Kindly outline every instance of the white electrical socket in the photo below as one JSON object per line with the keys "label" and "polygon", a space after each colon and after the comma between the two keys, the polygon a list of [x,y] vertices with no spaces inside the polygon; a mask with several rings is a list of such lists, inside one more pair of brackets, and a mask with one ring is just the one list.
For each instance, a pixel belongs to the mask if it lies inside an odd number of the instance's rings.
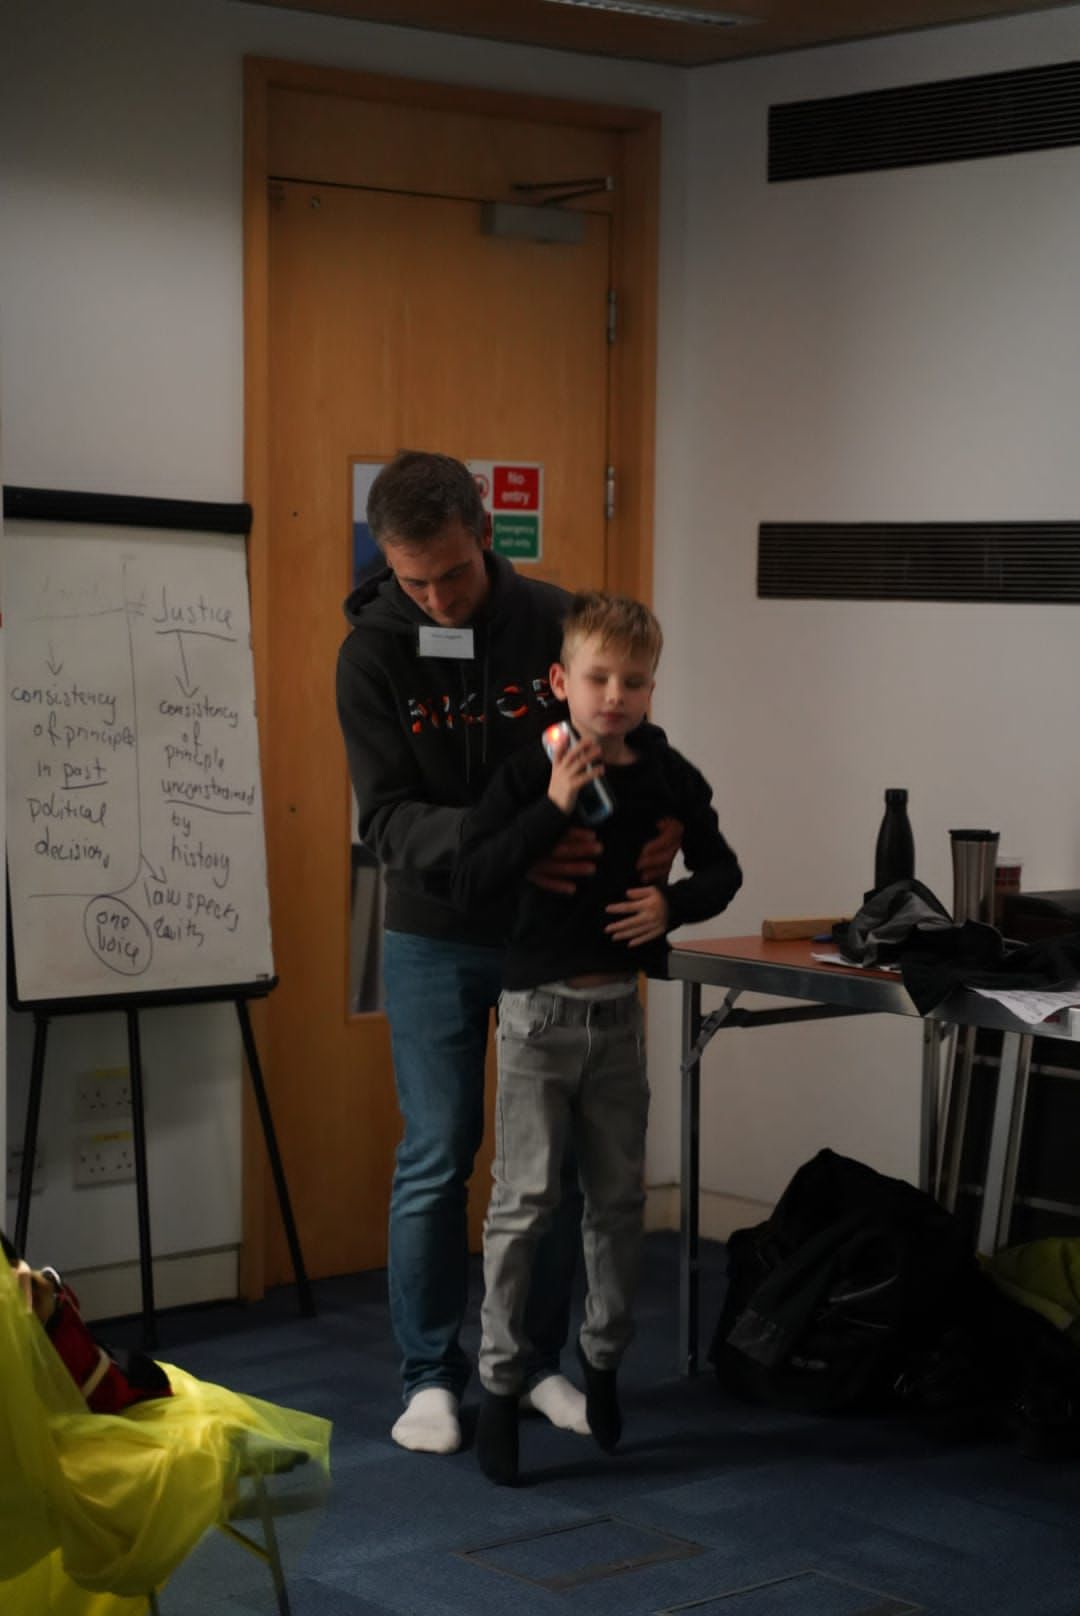
{"label": "white electrical socket", "polygon": [[[16,1199],[19,1189],[23,1151],[22,1146],[13,1146],[7,1151],[6,1194],[9,1199]],[[43,1188],[44,1156],[40,1143],[35,1150],[32,1195],[40,1194]]]}
{"label": "white electrical socket", "polygon": [[75,1138],[74,1184],[80,1188],[105,1183],[133,1182],[135,1178],[134,1143],[131,1128],[119,1128],[82,1134]]}
{"label": "white electrical socket", "polygon": [[76,1120],[80,1123],[99,1124],[106,1120],[131,1116],[131,1086],[129,1069],[125,1066],[108,1068],[100,1067],[76,1074],[75,1106]]}

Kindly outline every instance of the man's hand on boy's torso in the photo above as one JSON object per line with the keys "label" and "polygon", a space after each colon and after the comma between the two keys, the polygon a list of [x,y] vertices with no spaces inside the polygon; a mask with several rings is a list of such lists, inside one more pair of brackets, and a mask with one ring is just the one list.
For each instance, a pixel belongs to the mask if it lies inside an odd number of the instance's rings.
{"label": "man's hand on boy's torso", "polygon": [[542,890],[557,894],[572,895],[576,889],[576,883],[594,875],[603,845],[594,831],[585,826],[571,826],[550,854],[532,866],[526,877]]}
{"label": "man's hand on boy's torso", "polygon": [[644,844],[637,862],[637,868],[643,883],[648,885],[663,886],[667,882],[673,862],[681,847],[685,828],[681,820],[671,816],[661,816],[657,822],[657,834]]}
{"label": "man's hand on boy's torso", "polygon": [[[540,890],[565,895],[573,894],[577,882],[594,876],[603,845],[596,833],[587,827],[576,825],[571,827],[548,856],[534,864],[526,875]],[[656,820],[656,834],[644,842],[637,860],[637,871],[643,885],[663,887],[668,880],[672,864],[682,845],[684,826],[678,818],[662,816]]]}

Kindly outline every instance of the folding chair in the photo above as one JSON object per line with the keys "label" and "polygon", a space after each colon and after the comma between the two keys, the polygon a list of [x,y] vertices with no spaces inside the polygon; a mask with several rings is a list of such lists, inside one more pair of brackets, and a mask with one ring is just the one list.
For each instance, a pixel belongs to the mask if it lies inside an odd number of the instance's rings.
{"label": "folding chair", "polygon": [[[92,1413],[25,1299],[7,1262],[0,1262],[0,1498],[5,1530],[0,1535],[0,1606],[7,1616],[37,1616],[50,1607],[51,1591],[62,1587],[65,1611],[75,1614],[84,1595],[87,1614],[127,1616],[140,1609],[158,1610],[159,1592],[208,1529],[215,1525],[270,1566],[279,1616],[290,1613],[274,1517],[311,1508],[324,1491],[328,1475],[329,1424],[325,1420],[238,1394],[164,1364],[173,1395],[131,1405],[119,1414]],[[305,1465],[314,1485],[305,1489],[275,1488],[271,1481]],[[244,1529],[250,1519],[262,1524],[262,1541]]]}
{"label": "folding chair", "polygon": [[[241,1451],[240,1476],[242,1488],[226,1520],[218,1523],[218,1531],[269,1567],[279,1616],[291,1616],[291,1609],[274,1519],[278,1516],[308,1510],[321,1503],[322,1491],[292,1492],[275,1497],[266,1480],[297,1470],[308,1463],[307,1451],[280,1446],[255,1432],[246,1431],[238,1438]],[[261,1541],[237,1523],[257,1520],[263,1532]],[[166,1616],[153,1590],[148,1598],[152,1616]]]}

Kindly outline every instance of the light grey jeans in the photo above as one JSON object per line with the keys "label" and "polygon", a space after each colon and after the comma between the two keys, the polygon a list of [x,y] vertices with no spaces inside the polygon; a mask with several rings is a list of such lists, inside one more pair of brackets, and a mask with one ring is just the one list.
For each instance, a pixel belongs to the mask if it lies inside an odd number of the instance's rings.
{"label": "light grey jeans", "polygon": [[560,1195],[560,1167],[569,1140],[574,1141],[584,1202],[582,1237],[588,1289],[580,1342],[588,1362],[600,1369],[615,1369],[634,1332],[631,1312],[638,1274],[644,1207],[644,1162],[649,1093],[645,1067],[642,1008],[636,991],[608,1000],[578,999],[540,989],[502,994],[499,1004],[494,1184],[484,1231],[484,1296],[478,1373],[485,1389],[502,1395],[520,1391],[531,1349],[523,1326],[535,1245],[552,1220]]}

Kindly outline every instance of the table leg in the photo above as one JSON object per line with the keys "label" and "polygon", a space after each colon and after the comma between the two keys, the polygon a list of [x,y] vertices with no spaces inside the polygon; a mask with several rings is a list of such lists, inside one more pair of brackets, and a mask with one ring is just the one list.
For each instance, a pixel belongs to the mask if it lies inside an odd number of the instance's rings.
{"label": "table leg", "polygon": [[700,1062],[705,1048],[714,1034],[730,1017],[742,990],[734,987],[729,989],[721,1006],[703,1018],[701,1014],[701,984],[684,982],[683,993],[681,1074],[682,1080],[682,1138],[680,1192],[680,1354],[686,1375],[696,1373],[699,1335],[699,1244],[700,1152],[699,1127],[700,1101]]}
{"label": "table leg", "polygon": [[1023,1134],[1023,1112],[1027,1109],[1028,1081],[1031,1071],[1031,1048],[1034,1042],[1029,1033],[1005,1033],[1001,1043],[1001,1064],[998,1069],[998,1093],[994,1098],[994,1117],[986,1160],[986,1182],[983,1191],[983,1209],[978,1226],[978,1248],[988,1256],[1009,1241],[1009,1230],[1017,1186],[1017,1171]]}
{"label": "table leg", "polygon": [[936,1155],[934,1163],[931,1193],[940,1200],[944,1195],[945,1172],[945,1153],[951,1104],[956,1045],[959,1029],[955,1024],[944,1024],[942,1034],[942,1061],[936,1124]]}
{"label": "table leg", "polygon": [[1022,1125],[1031,1047],[1031,1035],[1007,1031],[1003,1035],[978,1234],[977,1249],[981,1255],[992,1255],[998,1244],[1009,1162],[1018,1150],[1020,1129]]}
{"label": "table leg", "polygon": [[937,1197],[949,1211],[955,1211],[959,1191],[960,1173],[967,1125],[977,1029],[973,1026],[964,1026],[957,1029],[953,1052],[948,1111],[945,1120],[942,1148],[942,1167]]}
{"label": "table leg", "polygon": [[938,1136],[938,1115],[941,1051],[944,1028],[941,1022],[925,1020],[923,1024],[923,1042],[918,1181],[923,1192],[932,1193],[936,1168]]}
{"label": "table leg", "polygon": [[694,1052],[701,1025],[701,985],[684,981],[682,999],[680,1238],[680,1362],[686,1375],[696,1373],[698,1348],[699,1178],[700,1053]]}

